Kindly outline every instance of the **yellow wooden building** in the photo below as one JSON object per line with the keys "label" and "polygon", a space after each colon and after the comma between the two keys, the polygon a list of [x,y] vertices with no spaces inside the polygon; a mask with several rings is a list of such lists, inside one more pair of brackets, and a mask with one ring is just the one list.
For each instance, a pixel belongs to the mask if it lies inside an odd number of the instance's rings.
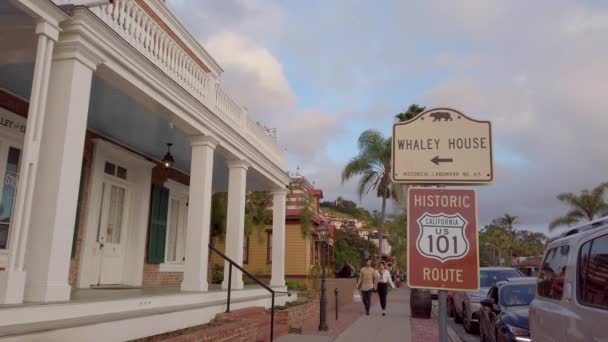
{"label": "yellow wooden building", "polygon": [[[319,203],[323,196],[322,190],[314,188],[303,176],[295,175],[292,179],[290,190],[287,196],[287,202],[285,235],[285,268],[286,280],[295,280],[310,285],[313,278],[321,273],[321,246],[316,229],[324,220],[319,208]],[[251,233],[245,240],[243,254],[243,262],[246,270],[262,279],[269,280],[271,275],[272,237],[272,224],[263,231]],[[327,271],[330,276],[334,273],[334,256],[333,239],[334,227],[329,224],[330,234],[328,248]],[[307,235],[303,233],[302,225],[303,213],[308,206],[308,216],[313,227]],[[214,267],[223,268],[223,260],[213,253],[210,260]],[[224,251],[224,241],[219,240],[214,243],[219,250]],[[243,281],[248,282],[248,277],[244,276]]]}

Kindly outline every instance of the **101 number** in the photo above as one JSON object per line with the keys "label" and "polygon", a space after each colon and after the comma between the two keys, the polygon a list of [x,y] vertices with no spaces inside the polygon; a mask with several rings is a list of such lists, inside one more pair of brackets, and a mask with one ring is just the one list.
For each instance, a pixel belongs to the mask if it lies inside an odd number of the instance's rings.
{"label": "101 number", "polygon": [[[439,253],[447,253],[450,248],[450,240],[447,236],[443,235],[435,236],[437,235],[428,235],[430,253],[433,253],[435,247]],[[454,254],[458,254],[457,242],[458,240],[456,236],[452,237]]]}

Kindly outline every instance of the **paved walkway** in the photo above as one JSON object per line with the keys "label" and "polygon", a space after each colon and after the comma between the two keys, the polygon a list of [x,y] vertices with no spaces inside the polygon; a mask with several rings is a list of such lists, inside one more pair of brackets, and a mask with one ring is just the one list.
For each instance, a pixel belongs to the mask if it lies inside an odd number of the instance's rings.
{"label": "paved walkway", "polygon": [[[343,333],[334,340],[337,342],[363,341],[368,342],[393,341],[401,341],[406,342],[411,341],[411,333],[409,303],[409,290],[405,288],[391,290],[388,296],[387,315],[382,317],[380,305],[376,302],[372,307],[370,316],[363,316],[359,319]],[[373,297],[378,297],[375,293]]]}
{"label": "paved walkway", "polygon": [[[313,322],[303,328],[303,335],[290,335],[279,338],[277,342],[325,342],[329,341],[342,342],[371,342],[400,341],[405,342],[416,341],[433,342],[437,341],[437,322],[433,319],[415,319],[410,317],[409,302],[409,289],[405,288],[395,289],[390,292],[388,299],[387,316],[383,316],[375,293],[370,316],[363,315],[363,304],[359,301],[343,308],[340,313],[341,316],[358,316],[352,325],[353,319],[348,322],[349,327],[342,327],[343,323],[336,325],[334,321],[328,321],[331,330],[323,337],[317,332],[318,322]],[[342,314],[347,309],[352,312]],[[345,329],[341,332],[334,329]]]}

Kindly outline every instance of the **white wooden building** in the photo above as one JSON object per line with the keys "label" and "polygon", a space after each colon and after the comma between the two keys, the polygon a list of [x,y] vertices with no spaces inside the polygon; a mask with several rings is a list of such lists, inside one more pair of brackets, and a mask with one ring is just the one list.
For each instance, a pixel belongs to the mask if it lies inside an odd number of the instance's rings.
{"label": "white wooden building", "polygon": [[[227,255],[241,265],[243,256],[245,196],[247,191],[262,190],[273,192],[272,277],[269,285],[285,291],[284,270],[285,201],[289,180],[284,152],[267,132],[248,116],[247,110],[223,90],[220,78],[223,70],[210,54],[198,43],[161,0],[1,0],[0,5],[0,176],[3,181],[0,197],[0,340],[49,341],[118,341],[144,337],[205,323],[225,309],[226,291],[208,285],[208,273],[211,197],[213,192],[228,191]],[[233,308],[270,304],[270,295],[260,287],[245,287],[239,271],[233,274]],[[170,169],[161,165],[169,144],[175,161]],[[276,304],[283,304],[288,298],[281,295]]]}

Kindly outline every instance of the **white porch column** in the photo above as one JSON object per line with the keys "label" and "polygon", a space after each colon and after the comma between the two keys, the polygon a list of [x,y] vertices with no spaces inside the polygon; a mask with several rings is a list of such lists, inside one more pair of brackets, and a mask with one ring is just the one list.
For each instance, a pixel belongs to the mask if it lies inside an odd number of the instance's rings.
{"label": "white porch column", "polygon": [[212,185],[213,164],[214,152],[217,142],[210,136],[191,136],[192,154],[190,180],[189,198],[184,273],[184,277],[181,286],[182,291],[207,291],[208,287],[207,283],[210,230]]}
{"label": "white porch column", "polygon": [[24,267],[24,257],[32,208],[32,198],[40,148],[41,128],[44,122],[46,103],[54,45],[58,38],[59,32],[57,28],[42,20],[36,26],[36,31],[38,38],[33,78],[24,144],[21,159],[20,174],[10,230],[8,263],[5,271],[0,273],[0,304],[14,304],[22,302],[25,288],[26,274]]}
{"label": "white porch column", "polygon": [[[225,254],[240,266],[243,265],[244,230],[246,195],[246,177],[249,164],[241,160],[227,161],[229,173],[228,195],[226,229],[225,248]],[[232,274],[232,289],[242,289],[244,285],[241,271],[233,267]],[[229,269],[230,265],[229,262],[225,261],[224,277],[222,285],[224,289],[228,288]]]}
{"label": "white porch column", "polygon": [[[34,135],[40,137],[36,174],[31,168],[20,175],[28,184],[26,198],[31,198],[31,204],[28,208],[30,221],[28,234],[27,229],[23,232],[18,261],[24,260],[28,275],[25,288],[24,299],[28,301],[45,302],[69,300],[71,288],[68,284],[68,276],[70,257],[77,203],[93,71],[103,61],[95,53],[82,43],[76,41],[64,42],[60,40],[56,48],[51,66],[49,90],[45,116],[49,118],[41,125],[27,128],[33,130]],[[28,164],[36,163],[36,159],[28,160]],[[27,252],[25,246],[27,240]]]}
{"label": "white porch column", "polygon": [[270,283],[271,287],[281,287],[285,286],[285,227],[286,205],[286,201],[287,189],[280,189],[273,192],[273,218],[272,241],[272,274]]}

